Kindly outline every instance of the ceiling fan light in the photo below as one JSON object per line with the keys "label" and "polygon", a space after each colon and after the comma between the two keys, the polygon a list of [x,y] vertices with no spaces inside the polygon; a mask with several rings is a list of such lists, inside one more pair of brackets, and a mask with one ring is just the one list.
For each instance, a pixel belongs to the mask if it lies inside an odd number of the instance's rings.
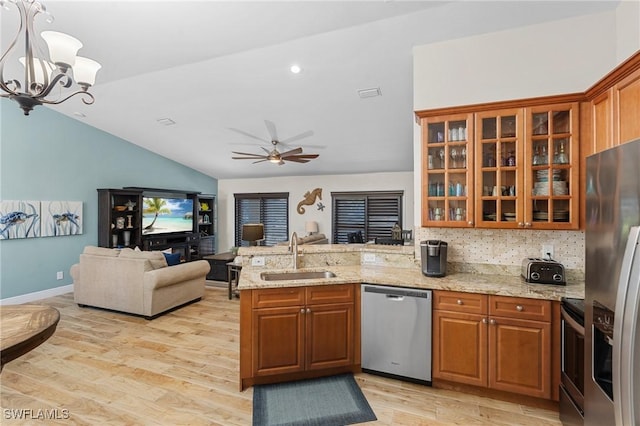
{"label": "ceiling fan light", "polygon": [[43,31],[41,34],[42,38],[46,41],[49,51],[50,60],[54,63],[64,72],[75,65],[77,51],[83,46],[82,42],[75,38],[67,34],[54,31]]}
{"label": "ceiling fan light", "polygon": [[73,67],[74,78],[77,83],[85,90],[86,90],[95,83],[96,74],[101,67],[101,64],[91,59],[83,57],[78,56]]}
{"label": "ceiling fan light", "polygon": [[279,164],[283,161],[279,158],[271,158],[268,160],[272,163],[277,164]]}

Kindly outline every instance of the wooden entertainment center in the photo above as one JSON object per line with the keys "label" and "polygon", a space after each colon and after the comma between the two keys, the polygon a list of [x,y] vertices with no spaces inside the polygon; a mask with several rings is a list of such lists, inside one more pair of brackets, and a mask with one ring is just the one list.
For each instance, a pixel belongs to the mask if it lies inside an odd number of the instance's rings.
{"label": "wooden entertainment center", "polygon": [[[181,253],[181,260],[188,261],[200,259],[204,256],[215,254],[215,232],[216,228],[215,203],[215,196],[202,194],[198,192],[149,188],[127,187],[120,189],[98,189],[98,246],[111,248],[138,247],[143,250],[161,250],[172,249],[172,253]],[[175,211],[171,217],[171,202],[179,202],[192,208],[180,213],[181,217],[176,217]],[[174,229],[165,227],[153,226],[158,219],[171,220],[178,224],[178,228]],[[156,199],[158,205],[153,206]],[[153,218],[155,211],[159,213]]]}

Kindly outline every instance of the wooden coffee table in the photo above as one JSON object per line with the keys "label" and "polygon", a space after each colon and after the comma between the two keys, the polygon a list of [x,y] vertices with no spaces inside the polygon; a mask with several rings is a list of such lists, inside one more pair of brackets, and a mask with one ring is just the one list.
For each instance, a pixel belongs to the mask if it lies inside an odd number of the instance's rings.
{"label": "wooden coffee table", "polygon": [[6,305],[0,307],[0,372],[5,364],[25,354],[38,346],[49,338],[54,332],[59,321],[60,316],[58,310],[49,306],[39,305]]}

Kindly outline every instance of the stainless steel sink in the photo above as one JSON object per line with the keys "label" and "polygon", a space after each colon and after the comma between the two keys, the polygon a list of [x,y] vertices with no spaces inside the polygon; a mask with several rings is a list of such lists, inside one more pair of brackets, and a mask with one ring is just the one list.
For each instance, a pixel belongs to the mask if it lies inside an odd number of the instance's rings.
{"label": "stainless steel sink", "polygon": [[267,281],[290,280],[320,279],[332,278],[337,276],[333,272],[329,271],[294,271],[292,272],[262,272],[260,275],[261,279]]}

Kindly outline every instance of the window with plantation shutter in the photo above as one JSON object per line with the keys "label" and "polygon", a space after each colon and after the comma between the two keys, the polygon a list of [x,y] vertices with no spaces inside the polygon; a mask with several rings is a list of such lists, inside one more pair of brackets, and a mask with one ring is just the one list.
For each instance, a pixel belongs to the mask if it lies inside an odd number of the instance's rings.
{"label": "window with plantation shutter", "polygon": [[234,194],[235,200],[235,246],[248,246],[250,242],[242,241],[242,225],[250,223],[261,223],[264,225],[265,239],[259,244],[270,246],[280,242],[288,240],[288,193],[246,193],[242,194]]}
{"label": "window with plantation shutter", "polygon": [[332,192],[332,221],[333,243],[348,243],[348,234],[361,231],[365,242],[377,238],[391,238],[391,229],[397,223],[402,228],[402,203],[403,191],[370,191],[366,192]]}

